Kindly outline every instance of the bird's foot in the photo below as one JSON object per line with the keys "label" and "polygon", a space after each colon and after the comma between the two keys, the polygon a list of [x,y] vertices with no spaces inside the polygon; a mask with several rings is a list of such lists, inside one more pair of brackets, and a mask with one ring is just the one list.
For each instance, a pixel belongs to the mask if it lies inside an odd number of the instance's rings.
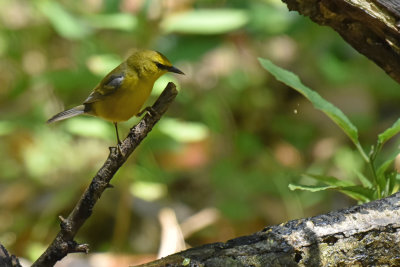
{"label": "bird's foot", "polygon": [[118,142],[117,145],[117,149],[120,155],[121,154],[123,157],[125,155],[121,149],[121,147],[122,143],[120,142]]}
{"label": "bird's foot", "polygon": [[153,117],[153,116],[157,116],[158,114],[159,113],[150,106],[149,106],[145,108],[136,115],[138,117],[142,116],[144,113],[148,113],[149,115]]}

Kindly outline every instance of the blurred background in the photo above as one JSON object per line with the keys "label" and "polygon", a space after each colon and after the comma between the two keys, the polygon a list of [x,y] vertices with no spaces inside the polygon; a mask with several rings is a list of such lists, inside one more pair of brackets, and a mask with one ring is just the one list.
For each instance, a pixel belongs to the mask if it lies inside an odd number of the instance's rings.
{"label": "blurred background", "polygon": [[[328,191],[316,193],[289,191],[288,183],[303,182],[302,173],[331,174],[344,179],[353,179],[366,168],[358,153],[338,127],[297,93],[274,80],[259,64],[257,57],[268,58],[277,64],[298,74],[305,83],[341,109],[360,130],[361,141],[368,149],[376,140],[376,135],[392,124],[398,117],[399,86],[379,68],[344,42],[331,28],[319,26],[293,12],[278,0],[198,0],[84,0],[80,1],[20,0],[0,0],[0,242],[12,253],[34,261],[54,238],[59,229],[58,215],[67,216],[108,155],[108,146],[115,146],[115,132],[111,123],[95,118],[82,116],[47,126],[45,121],[59,111],[80,104],[106,73],[119,64],[135,48],[147,48],[161,51],[180,69],[186,72],[185,76],[164,75],[156,84],[148,104],[152,104],[169,80],[175,82],[181,91],[167,113],[111,181],[115,188],[105,192],[76,238],[78,242],[89,243],[92,252],[135,256],[139,261],[153,259],[180,249],[212,242],[223,241],[260,230],[265,226],[325,212],[354,204],[352,200],[338,193]],[[120,135],[125,136],[138,119],[134,118],[120,125]],[[387,154],[398,148],[398,139],[387,147]]]}

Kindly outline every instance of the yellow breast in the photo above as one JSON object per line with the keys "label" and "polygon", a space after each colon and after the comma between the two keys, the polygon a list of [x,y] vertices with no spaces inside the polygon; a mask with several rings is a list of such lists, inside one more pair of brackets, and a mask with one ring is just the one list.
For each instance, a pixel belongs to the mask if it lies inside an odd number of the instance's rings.
{"label": "yellow breast", "polygon": [[146,101],[151,93],[154,81],[144,81],[142,80],[138,83],[130,83],[127,81],[123,82],[125,83],[113,93],[104,97],[105,98],[98,101],[92,103],[92,111],[94,115],[110,121],[115,122],[125,121],[129,119],[133,116],[139,113],[143,105]]}

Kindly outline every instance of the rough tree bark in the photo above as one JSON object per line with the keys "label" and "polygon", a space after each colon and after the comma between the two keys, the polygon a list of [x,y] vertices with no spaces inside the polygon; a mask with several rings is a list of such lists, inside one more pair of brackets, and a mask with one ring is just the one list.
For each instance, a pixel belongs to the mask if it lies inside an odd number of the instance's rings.
{"label": "rough tree bark", "polygon": [[400,266],[400,193],[396,193],[390,197],[365,204],[305,219],[294,220],[283,224],[267,227],[261,231],[254,234],[233,239],[223,243],[209,244],[184,251],[147,264],[140,265],[140,267],[156,267],[167,266],[171,267],[184,266],[198,267],[203,266],[211,267],[236,266],[349,266]]}
{"label": "rough tree bark", "polygon": [[0,266],[3,267],[22,267],[18,259],[15,255],[10,255],[3,245],[0,244]]}
{"label": "rough tree bark", "polygon": [[373,61],[379,66],[395,80],[400,83],[400,1],[396,0],[281,0],[287,4],[289,10],[294,10],[305,16],[310,17],[314,22],[331,27],[341,35],[343,39],[351,45],[358,51],[366,56]]}

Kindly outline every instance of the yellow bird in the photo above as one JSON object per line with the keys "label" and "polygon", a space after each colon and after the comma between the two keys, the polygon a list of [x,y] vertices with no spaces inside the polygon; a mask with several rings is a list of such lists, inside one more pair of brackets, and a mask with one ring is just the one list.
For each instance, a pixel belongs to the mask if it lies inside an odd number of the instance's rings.
{"label": "yellow bird", "polygon": [[155,82],[159,77],[168,72],[172,72],[180,74],[185,74],[172,65],[168,59],[159,52],[148,50],[144,50],[135,52],[122,63],[108,74],[94,89],[82,105],[60,112],[48,120],[47,123],[55,122],[83,114],[92,115],[113,122],[115,127],[118,144],[122,143],[119,138],[117,123],[122,121],[126,121],[135,115],[141,115],[140,109],[148,98]]}

